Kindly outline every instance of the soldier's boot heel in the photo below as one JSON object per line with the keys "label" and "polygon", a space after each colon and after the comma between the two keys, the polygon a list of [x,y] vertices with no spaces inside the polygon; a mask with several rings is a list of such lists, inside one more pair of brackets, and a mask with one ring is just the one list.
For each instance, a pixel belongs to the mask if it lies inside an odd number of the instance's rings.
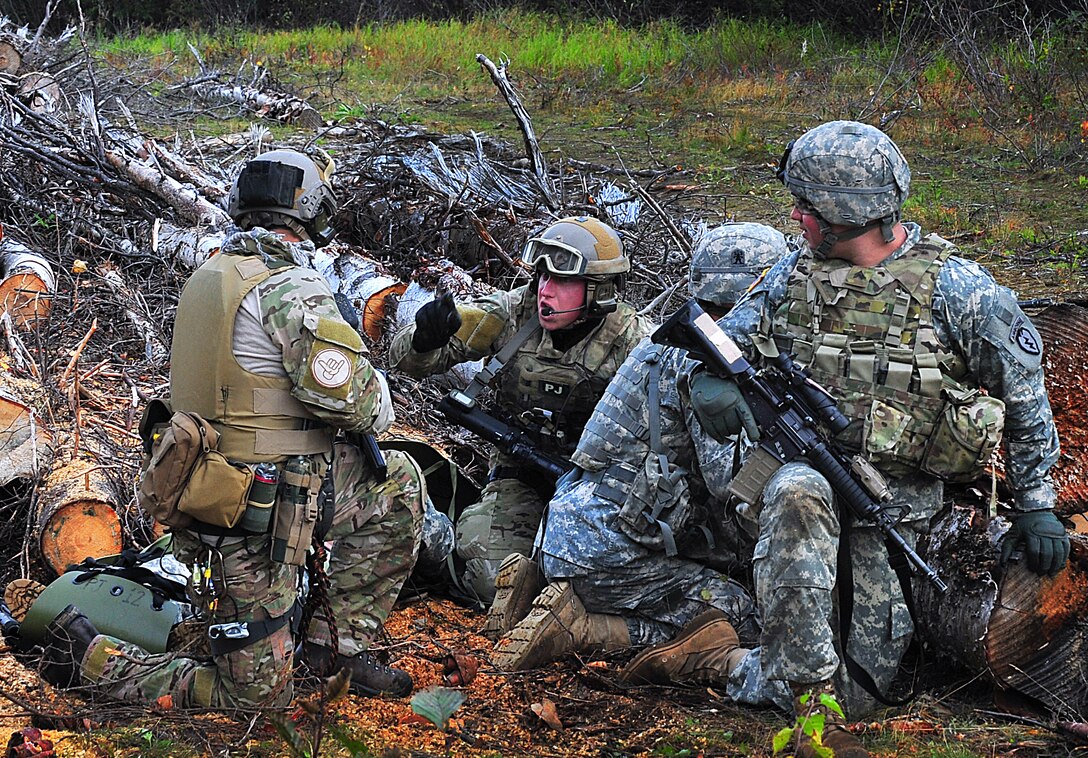
{"label": "soldier's boot heel", "polygon": [[40,674],[46,681],[60,688],[70,688],[80,683],[80,675],[82,662],[91,643],[100,634],[95,626],[75,605],[69,604],[46,626],[44,639],[42,645],[44,652]]}
{"label": "soldier's boot heel", "polygon": [[534,601],[544,586],[544,578],[538,565],[527,557],[518,553],[512,553],[504,559],[499,568],[495,581],[496,591],[494,602],[489,610],[483,632],[484,636],[494,641],[511,630],[530,613]]}
{"label": "soldier's boot heel", "polygon": [[12,581],[6,586],[3,596],[4,603],[7,605],[12,617],[20,623],[24,621],[28,612],[38,597],[45,589],[45,585],[31,579],[21,578]]}
{"label": "soldier's boot heel", "polygon": [[588,613],[569,582],[558,582],[546,586],[536,598],[529,614],[498,642],[493,660],[496,666],[506,671],[519,671],[543,666],[570,653],[617,649],[631,645],[626,623],[622,617],[604,614]]}

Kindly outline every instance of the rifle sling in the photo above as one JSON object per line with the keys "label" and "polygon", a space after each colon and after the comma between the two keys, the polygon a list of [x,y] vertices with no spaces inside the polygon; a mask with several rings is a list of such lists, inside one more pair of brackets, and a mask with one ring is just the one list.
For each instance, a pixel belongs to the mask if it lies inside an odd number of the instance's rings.
{"label": "rifle sling", "polygon": [[[899,699],[884,695],[873,678],[848,651],[854,601],[853,565],[850,550],[850,539],[853,527],[849,514],[840,514],[840,537],[837,558],[837,566],[839,597],[838,617],[840,645],[843,662],[851,679],[856,682],[870,695],[884,705],[894,707],[905,705],[917,696],[917,690],[914,686],[903,698]],[[889,540],[884,539],[890,564],[898,579],[915,631],[919,629],[912,590],[910,566],[905,554],[900,548]]]}
{"label": "rifle sling", "polygon": [[511,340],[504,345],[495,355],[490,358],[480,370],[475,374],[463,393],[471,399],[475,398],[494,378],[512,358],[517,351],[541,328],[537,315],[534,315],[522,325]]}

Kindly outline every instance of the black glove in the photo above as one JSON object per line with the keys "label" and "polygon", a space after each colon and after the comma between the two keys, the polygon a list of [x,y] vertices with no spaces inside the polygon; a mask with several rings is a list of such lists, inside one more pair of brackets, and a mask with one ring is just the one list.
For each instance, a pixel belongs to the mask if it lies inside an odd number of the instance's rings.
{"label": "black glove", "polygon": [[420,307],[415,316],[416,328],[412,340],[412,349],[421,353],[433,351],[445,346],[461,326],[462,321],[457,309],[452,293],[446,292],[438,298],[427,303]]}
{"label": "black glove", "polygon": [[1055,575],[1065,564],[1070,552],[1070,543],[1064,526],[1051,510],[1023,512],[1013,517],[1012,525],[1004,537],[1002,543],[1002,563],[1006,562],[1018,545],[1023,544],[1029,568],[1037,574]]}
{"label": "black glove", "polygon": [[354,305],[348,297],[342,293],[336,292],[333,296],[341,316],[356,332],[360,331],[361,324],[359,314]]}
{"label": "black glove", "polygon": [[753,441],[758,440],[760,436],[753,414],[738,385],[733,380],[719,377],[706,371],[693,376],[690,382],[690,393],[692,406],[702,426],[713,439],[724,443],[728,438],[738,435],[743,428],[749,439]]}

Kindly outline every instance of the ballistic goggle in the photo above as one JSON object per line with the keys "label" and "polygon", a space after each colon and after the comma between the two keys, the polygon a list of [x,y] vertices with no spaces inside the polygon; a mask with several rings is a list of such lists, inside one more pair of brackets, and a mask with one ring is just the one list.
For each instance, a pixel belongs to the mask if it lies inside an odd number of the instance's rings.
{"label": "ballistic goggle", "polygon": [[587,261],[583,253],[574,247],[558,241],[537,237],[528,239],[521,257],[521,261],[535,270],[542,261],[550,273],[560,276],[583,276],[587,267]]}

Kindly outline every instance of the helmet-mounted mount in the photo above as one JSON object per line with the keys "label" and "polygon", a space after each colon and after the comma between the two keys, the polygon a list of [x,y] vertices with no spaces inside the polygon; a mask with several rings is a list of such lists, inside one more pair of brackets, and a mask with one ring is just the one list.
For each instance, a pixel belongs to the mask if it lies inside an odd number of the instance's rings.
{"label": "helmet-mounted mount", "polygon": [[232,186],[228,201],[228,214],[244,229],[260,226],[283,226],[302,233],[318,247],[328,244],[335,234],[331,221],[337,206],[330,182],[335,167],[333,161],[323,149],[313,146],[304,153],[293,150],[277,150],[262,154],[245,164]]}

